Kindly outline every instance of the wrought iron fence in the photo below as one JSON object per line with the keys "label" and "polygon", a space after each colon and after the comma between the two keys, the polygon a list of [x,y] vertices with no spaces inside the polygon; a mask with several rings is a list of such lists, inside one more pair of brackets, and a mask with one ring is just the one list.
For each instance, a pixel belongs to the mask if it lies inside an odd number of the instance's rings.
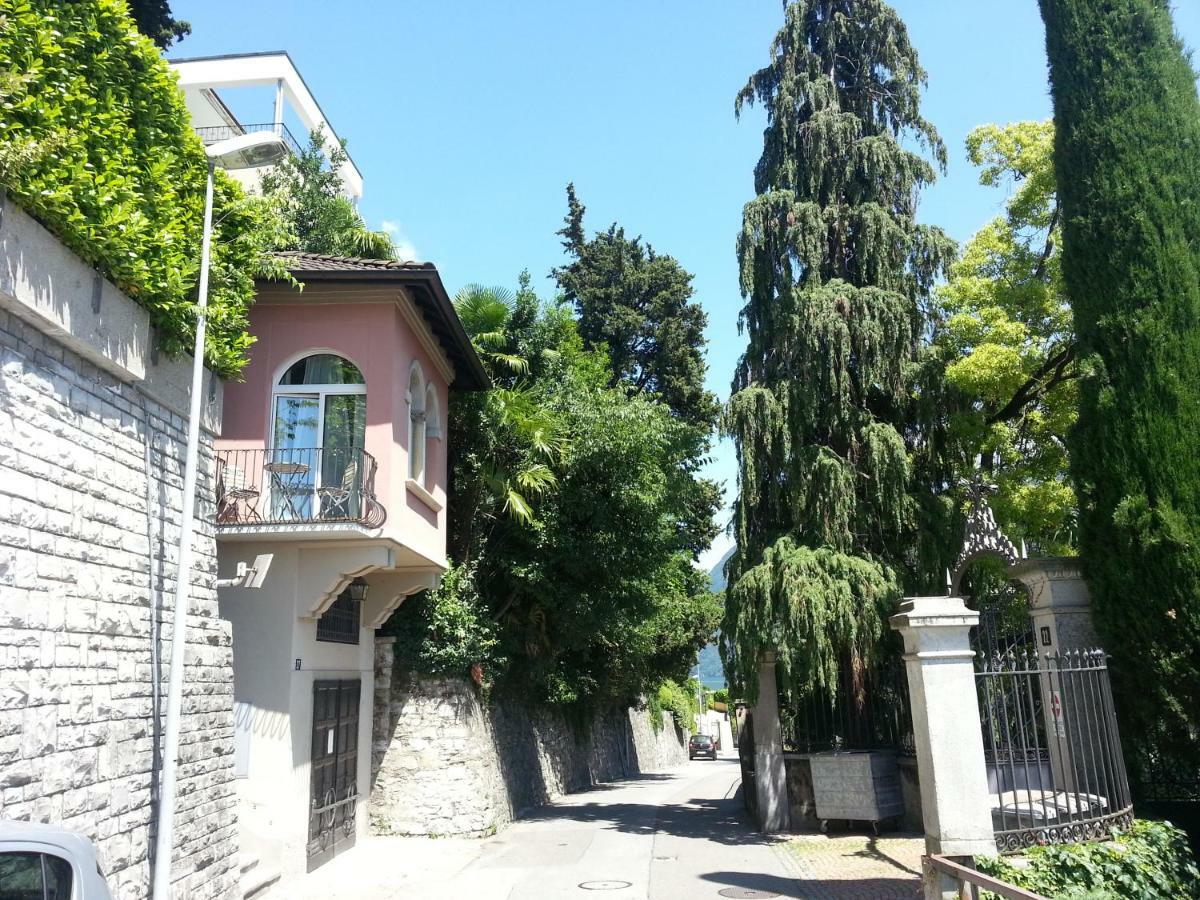
{"label": "wrought iron fence", "polygon": [[849,666],[843,666],[837,695],[831,699],[825,692],[814,692],[789,708],[781,709],[781,723],[785,751],[812,753],[834,750],[895,750],[904,755],[915,755],[907,679],[902,660],[895,656],[876,670],[860,674],[857,679]]}
{"label": "wrought iron fence", "polygon": [[195,130],[205,145],[214,143],[249,133],[269,132],[277,134],[283,141],[293,155],[301,156],[301,146],[285,124],[270,122],[231,126],[226,125],[198,127]]}
{"label": "wrought iron fence", "polygon": [[1133,820],[1132,803],[1109,682],[1106,656],[1102,650],[1074,650],[1041,658],[1029,647],[978,656],[976,674],[995,835],[1000,852],[1015,852],[1036,845],[1106,838],[1114,827],[1127,825]]}
{"label": "wrought iron fence", "polygon": [[381,527],[387,519],[386,510],[375,495],[376,462],[370,454],[358,448],[279,448],[216,451],[217,481],[216,525],[233,526],[351,522],[370,527]]}

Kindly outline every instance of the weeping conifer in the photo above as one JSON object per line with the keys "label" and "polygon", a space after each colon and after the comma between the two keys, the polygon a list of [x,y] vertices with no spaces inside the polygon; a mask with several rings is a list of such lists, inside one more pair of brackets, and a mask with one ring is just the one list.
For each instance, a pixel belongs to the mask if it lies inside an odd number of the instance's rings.
{"label": "weeping conifer", "polygon": [[776,647],[782,687],[797,693],[836,691],[839,667],[865,668],[884,633],[884,616],[920,567],[915,513],[930,492],[916,487],[920,455],[929,449],[916,424],[913,380],[924,326],[921,309],[932,284],[953,257],[954,245],[941,231],[915,222],[918,194],[945,164],[945,147],[918,107],[925,78],[901,18],[881,0],[798,0],[785,7],[785,25],[773,41],[770,63],[751,77],[735,105],[761,104],[767,115],[763,152],[755,172],[756,197],[746,205],[737,246],[744,303],[739,322],[749,342],[735,375],[725,426],[736,445],[740,470],[735,515],[737,550],[729,565],[724,636],[728,671],[736,688],[752,696],[758,657],[767,648]]}
{"label": "weeping conifer", "polygon": [[[1175,33],[1166,0],[1042,0],[1056,125],[1055,166],[1064,222],[1062,267],[1077,332],[1082,372],[1078,424],[1070,440],[1072,474],[1080,504],[1080,554],[1092,592],[1097,626],[1108,650],[1127,750],[1133,748],[1134,775],[1183,784],[1200,766],[1200,380],[1200,110],[1193,68]],[[1149,760],[1157,773],[1138,771]]]}

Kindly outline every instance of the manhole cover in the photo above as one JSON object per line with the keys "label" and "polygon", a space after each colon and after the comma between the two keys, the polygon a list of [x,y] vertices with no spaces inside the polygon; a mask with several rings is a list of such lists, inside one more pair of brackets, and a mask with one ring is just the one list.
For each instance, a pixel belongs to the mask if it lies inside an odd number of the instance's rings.
{"label": "manhole cover", "polygon": [[778,893],[770,891],[735,887],[731,887],[723,889],[718,892],[720,896],[728,898],[736,898],[736,900],[768,900],[768,898],[776,898],[780,896]]}
{"label": "manhole cover", "polygon": [[631,887],[631,882],[618,880],[601,880],[599,881],[591,881],[580,883],[578,887],[585,890],[594,891],[610,891],[619,890]]}

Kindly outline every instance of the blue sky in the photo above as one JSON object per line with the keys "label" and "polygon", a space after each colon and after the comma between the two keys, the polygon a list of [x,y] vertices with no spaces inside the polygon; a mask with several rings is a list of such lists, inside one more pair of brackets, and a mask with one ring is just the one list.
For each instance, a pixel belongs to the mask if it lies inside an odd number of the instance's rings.
{"label": "blue sky", "polygon": [[[545,275],[563,259],[555,233],[565,212],[564,184],[575,181],[592,231],[617,221],[693,271],[698,299],[709,313],[709,386],[724,398],[743,343],[736,326],[739,298],[734,243],[743,204],[752,196],[752,171],[760,150],[763,119],[755,109],[735,121],[732,100],[751,72],[761,66],[783,15],[778,0],[526,0],[504,3],[476,0],[172,0],[177,16],[191,21],[194,33],[170,55],[186,56],[287,49],[364,174],[363,214],[376,227],[384,223],[420,258],[436,262],[450,291],[472,282],[513,286],[520,271],[528,267],[543,294],[553,293]],[[965,136],[975,125],[1050,116],[1042,31],[1035,0],[893,0],[930,75],[924,113],[940,130],[950,150],[949,172],[924,198],[920,215],[962,241],[1001,209],[1004,196],[980,187],[962,149]],[[1190,1],[1175,10],[1177,27],[1189,46],[1200,46],[1200,5]],[[733,448],[718,445],[710,472],[735,490]],[[262,121],[271,118],[267,101],[258,97]]]}

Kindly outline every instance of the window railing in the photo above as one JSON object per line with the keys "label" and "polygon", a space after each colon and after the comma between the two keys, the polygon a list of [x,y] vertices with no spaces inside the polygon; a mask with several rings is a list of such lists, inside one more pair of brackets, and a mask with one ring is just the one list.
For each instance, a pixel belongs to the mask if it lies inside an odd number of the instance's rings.
{"label": "window railing", "polygon": [[386,510],[375,495],[376,460],[361,448],[326,448],[217,450],[216,525],[227,527],[257,525],[353,523],[373,528],[383,526],[387,517]]}
{"label": "window railing", "polygon": [[199,127],[194,129],[206,146],[224,140],[249,133],[270,132],[277,134],[284,142],[293,155],[300,156],[302,152],[301,146],[285,124],[281,123],[268,122],[231,126],[226,125]]}

